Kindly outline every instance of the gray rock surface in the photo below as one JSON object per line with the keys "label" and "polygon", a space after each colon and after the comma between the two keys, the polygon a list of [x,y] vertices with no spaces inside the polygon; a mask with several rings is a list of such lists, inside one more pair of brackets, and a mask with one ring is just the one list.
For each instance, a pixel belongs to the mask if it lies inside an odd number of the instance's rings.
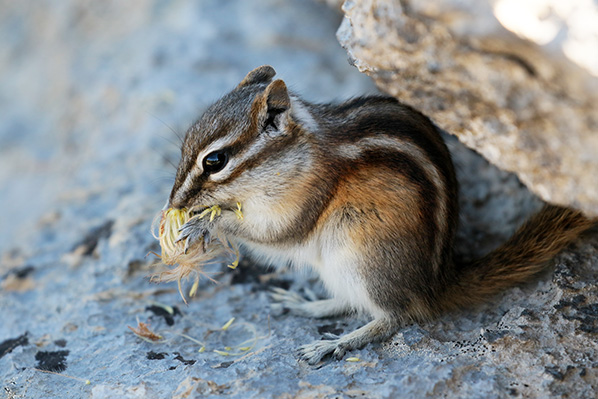
{"label": "gray rock surface", "polygon": [[345,18],[337,36],[359,70],[373,77],[379,88],[429,114],[435,122],[502,169],[514,172],[529,188],[546,201],[575,207],[598,216],[598,44],[598,6],[595,2],[580,0],[564,2],[545,0],[521,2],[514,0],[448,0],[418,1],[372,0],[356,1],[350,0],[344,3]]}
{"label": "gray rock surface", "polygon": [[[208,104],[237,83],[247,71],[260,64],[272,64],[291,87],[318,102],[373,91],[369,80],[345,63],[345,55],[333,36],[341,19],[325,6],[305,1],[167,2],[139,0],[126,2],[0,2],[0,110],[0,349],[0,386],[6,398],[190,398],[226,396],[236,398],[296,398],[547,397],[575,393],[575,397],[594,397],[598,371],[596,265],[598,261],[598,235],[589,234],[556,259],[555,270],[524,286],[507,291],[487,305],[447,315],[430,323],[408,326],[390,341],[350,353],[360,362],[328,362],[316,369],[297,362],[293,352],[300,345],[319,338],[324,331],[342,332],[356,328],[363,321],[346,319],[310,320],[270,313],[267,290],[275,285],[311,295],[323,294],[311,276],[296,276],[291,272],[274,274],[245,259],[235,272],[216,265],[211,269],[218,284],[202,279],[197,296],[185,307],[174,284],[153,285],[147,280],[155,260],[145,254],[158,249],[149,231],[152,218],[162,206],[170,189],[178,154],[178,139],[171,129],[181,134]],[[499,170],[447,136],[458,167],[462,190],[463,222],[458,245],[464,256],[477,256],[503,241],[541,203],[511,174]],[[164,338],[157,342],[145,342],[128,330],[143,322]],[[225,332],[221,327],[234,316],[235,320]]]}

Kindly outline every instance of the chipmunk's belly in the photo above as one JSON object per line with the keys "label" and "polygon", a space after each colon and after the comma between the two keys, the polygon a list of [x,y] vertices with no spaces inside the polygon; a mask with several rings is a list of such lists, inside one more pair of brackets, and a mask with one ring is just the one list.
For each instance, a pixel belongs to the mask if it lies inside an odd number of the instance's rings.
{"label": "chipmunk's belly", "polygon": [[289,266],[300,269],[306,267],[310,267],[317,270],[322,262],[320,250],[317,246],[312,244],[302,245],[270,245],[259,243],[245,241],[241,241],[242,246],[249,250],[253,256],[263,262],[278,268],[284,268]]}
{"label": "chipmunk's belly", "polygon": [[370,299],[365,282],[358,271],[359,264],[358,259],[360,254],[355,251],[352,246],[335,246],[317,241],[313,241],[309,243],[295,246],[272,246],[246,242],[242,244],[255,256],[261,260],[275,267],[282,268],[289,266],[299,269],[309,267],[318,273],[325,287],[332,297],[341,301],[355,310],[375,316],[382,311]]}
{"label": "chipmunk's belly", "polygon": [[359,269],[363,264],[359,261],[363,255],[352,244],[347,245],[337,246],[324,252],[321,266],[318,271],[323,282],[333,298],[340,300],[358,312],[367,314],[376,317],[385,313],[370,298],[367,285]]}

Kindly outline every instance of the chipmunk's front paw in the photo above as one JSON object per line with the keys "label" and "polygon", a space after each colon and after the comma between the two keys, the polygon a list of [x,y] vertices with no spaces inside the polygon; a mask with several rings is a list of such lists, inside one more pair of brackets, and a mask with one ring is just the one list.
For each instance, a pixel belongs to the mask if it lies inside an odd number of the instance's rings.
{"label": "chipmunk's front paw", "polygon": [[211,207],[208,207],[200,211],[193,211],[191,218],[179,229],[179,233],[176,242],[183,241],[185,244],[185,252],[197,243],[201,242],[203,247],[203,251],[206,252],[207,248],[214,237],[213,237],[211,232],[214,230],[216,221],[221,214],[221,208],[216,205]]}
{"label": "chipmunk's front paw", "polygon": [[270,297],[275,302],[271,304],[271,309],[274,313],[279,315],[284,313],[288,311],[295,314],[299,314],[302,312],[298,311],[309,301],[297,293],[280,288],[275,287],[270,290]]}
{"label": "chipmunk's front paw", "polygon": [[[323,318],[332,317],[347,313],[351,311],[347,304],[335,299],[313,300],[307,299],[297,293],[279,288],[273,288],[269,295],[275,303],[270,306],[272,310],[281,314],[287,311],[295,315],[312,318]],[[310,295],[315,298],[315,294]]]}
{"label": "chipmunk's front paw", "polygon": [[186,253],[189,248],[193,246],[200,241],[202,241],[204,253],[207,244],[211,241],[211,237],[208,228],[208,223],[205,222],[196,218],[190,220],[182,226],[179,230],[179,234],[175,242],[176,243],[183,241],[185,244],[184,252]]}
{"label": "chipmunk's front paw", "polygon": [[344,356],[348,348],[346,348],[341,339],[334,339],[332,340],[326,340],[316,341],[310,344],[304,345],[299,348],[298,352],[300,360],[306,361],[309,365],[315,365],[321,361],[327,355],[331,354],[334,359],[341,360]]}

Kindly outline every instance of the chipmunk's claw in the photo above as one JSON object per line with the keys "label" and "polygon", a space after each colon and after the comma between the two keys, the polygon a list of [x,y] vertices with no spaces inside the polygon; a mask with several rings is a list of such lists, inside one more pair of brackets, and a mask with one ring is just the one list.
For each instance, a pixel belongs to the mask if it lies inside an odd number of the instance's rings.
{"label": "chipmunk's claw", "polygon": [[200,219],[192,219],[185,223],[179,230],[179,234],[175,242],[176,243],[183,241],[185,242],[184,253],[186,253],[194,244],[200,240],[202,241],[203,249],[205,253],[207,243],[208,244],[211,240],[211,236],[204,222]]}
{"label": "chipmunk's claw", "polygon": [[299,359],[306,362],[310,365],[315,365],[322,361],[326,356],[330,355],[337,360],[341,360],[345,355],[347,350],[340,339],[336,339],[332,340],[326,340],[316,341],[312,343],[301,346],[298,350]]}

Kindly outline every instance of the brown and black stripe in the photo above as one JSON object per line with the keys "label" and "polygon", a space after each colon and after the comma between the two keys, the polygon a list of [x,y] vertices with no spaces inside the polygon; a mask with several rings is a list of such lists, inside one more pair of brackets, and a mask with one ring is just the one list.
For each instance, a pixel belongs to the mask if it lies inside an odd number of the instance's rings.
{"label": "brown and black stripe", "polygon": [[335,107],[330,105],[312,106],[312,112],[323,129],[318,133],[322,148],[337,149],[323,154],[329,181],[336,181],[335,191],[329,195],[336,199],[332,207],[340,210],[341,218],[353,231],[353,235],[366,235],[360,239],[371,260],[363,272],[365,281],[370,284],[371,294],[381,307],[425,314],[437,303],[439,295],[453,278],[452,247],[458,215],[457,202],[457,184],[450,155],[438,131],[428,118],[391,98],[383,97],[368,97],[355,99]]}

